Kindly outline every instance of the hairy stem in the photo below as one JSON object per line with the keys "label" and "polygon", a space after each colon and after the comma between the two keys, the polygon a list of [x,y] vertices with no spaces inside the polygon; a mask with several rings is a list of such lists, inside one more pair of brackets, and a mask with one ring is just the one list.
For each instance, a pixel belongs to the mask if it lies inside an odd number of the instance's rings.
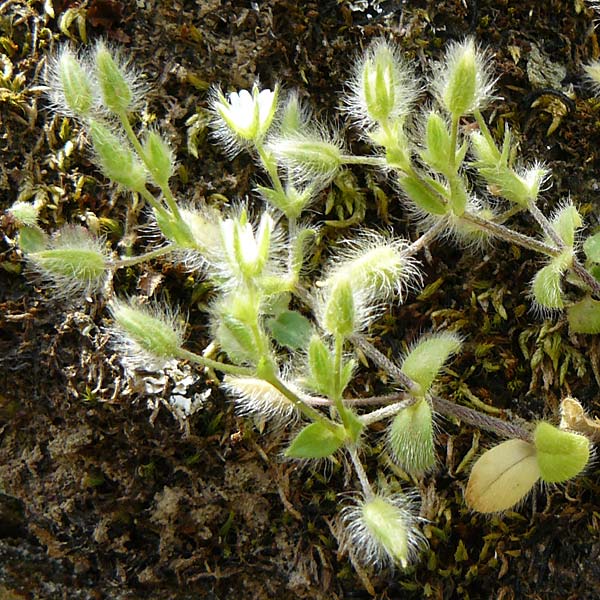
{"label": "hairy stem", "polygon": [[357,475],[366,500],[373,498],[374,492],[366,474],[366,472],[355,447],[348,448],[348,453],[350,457]]}

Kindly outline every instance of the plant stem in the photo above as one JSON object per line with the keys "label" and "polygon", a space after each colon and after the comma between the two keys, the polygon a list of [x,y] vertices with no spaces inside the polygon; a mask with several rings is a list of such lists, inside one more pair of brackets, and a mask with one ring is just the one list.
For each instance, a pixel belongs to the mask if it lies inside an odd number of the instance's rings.
{"label": "plant stem", "polygon": [[394,403],[360,416],[359,419],[364,426],[368,426],[379,421],[395,416],[399,412],[415,404],[419,401],[419,398],[409,396],[407,399]]}
{"label": "plant stem", "polygon": [[546,236],[556,246],[558,250],[564,249],[565,245],[563,241],[553,227],[551,223],[545,215],[540,210],[534,201],[529,201],[527,208]]}
{"label": "plant stem", "polygon": [[[437,412],[446,416],[454,417],[479,428],[486,429],[504,437],[524,439],[528,441],[532,438],[529,431],[520,426],[454,403],[433,395],[431,399],[433,409]],[[404,381],[403,386],[410,390],[415,388],[416,384],[409,378],[393,363],[362,336],[354,335],[351,340],[380,367],[387,371],[394,378],[401,374]],[[364,425],[366,419],[370,419],[371,415],[379,412],[379,420],[392,416],[397,412],[413,404],[417,399],[409,398],[393,405],[394,409],[387,407],[360,417]],[[376,421],[371,419],[369,423]]]}
{"label": "plant stem", "polygon": [[188,350],[181,348],[178,353],[177,358],[189,361],[203,366],[212,369],[228,374],[238,376],[255,376],[256,374],[255,369],[248,367],[237,366],[210,359],[192,352]]}
{"label": "plant stem", "polygon": [[532,437],[531,432],[519,425],[505,421],[444,399],[436,396],[431,397],[433,410],[448,417],[454,417],[464,422],[495,433],[503,437],[522,439],[526,441],[531,441]]}
{"label": "plant stem", "polygon": [[354,344],[370,358],[381,368],[391,375],[394,380],[409,392],[416,392],[420,387],[411,379],[394,363],[378,350],[361,334],[354,334],[350,339]]}
{"label": "plant stem", "polygon": [[343,155],[339,158],[341,158],[342,163],[350,165],[365,165],[379,167],[387,167],[388,165],[384,157],[376,156],[363,156],[347,155]]}
{"label": "plant stem", "polygon": [[552,257],[558,256],[560,252],[554,247],[513,230],[500,224],[488,220],[469,212],[466,212],[459,218],[469,224],[489,233],[494,236],[514,244],[545,255]]}
{"label": "plant stem", "polygon": [[[150,170],[147,156],[132,127],[127,114],[123,112],[118,114],[119,120],[129,140],[146,167]],[[176,219],[181,221],[181,216],[175,199],[168,185],[163,182],[158,181],[154,179],[156,183],[161,190],[173,215]]]}
{"label": "plant stem", "polygon": [[374,492],[366,474],[366,472],[358,456],[358,453],[355,447],[349,447],[348,452],[358,477],[362,489],[366,500],[370,500],[374,496]]}
{"label": "plant stem", "polygon": [[318,422],[322,423],[328,427],[336,430],[338,426],[306,402],[286,386],[273,371],[272,369],[265,370],[261,369],[258,376],[271,385],[291,401],[294,405],[305,417],[314,422]]}
{"label": "plant stem", "polygon": [[109,266],[116,268],[122,268],[135,265],[140,263],[160,257],[173,251],[175,247],[171,244],[162,247],[138,256],[122,258],[110,262]]}

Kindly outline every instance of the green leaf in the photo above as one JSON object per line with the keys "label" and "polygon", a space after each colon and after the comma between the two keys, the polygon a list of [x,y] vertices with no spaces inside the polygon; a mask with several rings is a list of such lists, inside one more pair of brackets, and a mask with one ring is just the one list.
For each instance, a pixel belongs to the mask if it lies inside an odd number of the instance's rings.
{"label": "green leaf", "polygon": [[34,225],[30,226],[24,226],[19,229],[19,245],[22,251],[26,254],[42,251],[48,246],[49,240],[47,235],[38,225]]}
{"label": "green leaf", "polygon": [[582,300],[567,307],[567,317],[571,334],[572,333],[596,334],[600,333],[600,302],[588,296]]}
{"label": "green leaf", "polygon": [[316,458],[324,458],[331,455],[343,445],[345,438],[345,431],[342,426],[333,424],[329,425],[322,422],[315,422],[302,429],[285,452],[286,457],[303,459]]}
{"label": "green leaf", "polygon": [[313,390],[329,398],[333,396],[335,388],[334,375],[334,360],[330,350],[317,334],[312,336],[309,344],[308,353],[309,379],[308,383]]}
{"label": "green leaf", "polygon": [[586,239],[583,245],[583,248],[587,258],[591,261],[595,263],[600,263],[600,232],[599,232],[591,236]]}
{"label": "green leaf", "polygon": [[445,215],[449,210],[449,208],[444,202],[432,182],[428,181],[425,183],[421,178],[410,175],[401,175],[399,178],[399,184],[406,195],[421,209],[428,213],[436,215]]}
{"label": "green leaf", "polygon": [[590,441],[583,435],[561,430],[542,420],[536,427],[534,434],[534,442],[536,450],[537,461],[541,475],[541,479],[547,483],[560,483],[577,476],[585,467],[589,461],[590,451]]}
{"label": "green leaf", "polygon": [[281,313],[275,318],[268,319],[267,326],[275,341],[280,345],[288,348],[292,350],[297,350],[308,346],[313,330],[311,323],[308,319],[296,311],[292,311],[288,310]]}
{"label": "green leaf", "polygon": [[444,332],[420,340],[414,348],[409,352],[404,361],[402,367],[402,372],[414,381],[420,386],[420,393],[425,394],[428,390],[444,364],[450,357],[460,349],[461,343],[460,337],[454,333]]}
{"label": "green leaf", "polygon": [[581,216],[573,204],[569,204],[562,207],[554,217],[552,220],[552,227],[567,246],[573,247],[575,240],[575,232],[582,224],[582,220]]}
{"label": "green leaf", "polygon": [[390,426],[388,436],[388,445],[395,461],[406,471],[411,474],[419,475],[429,470],[435,463],[434,433],[433,429],[432,412],[428,402],[424,399],[398,413]]}

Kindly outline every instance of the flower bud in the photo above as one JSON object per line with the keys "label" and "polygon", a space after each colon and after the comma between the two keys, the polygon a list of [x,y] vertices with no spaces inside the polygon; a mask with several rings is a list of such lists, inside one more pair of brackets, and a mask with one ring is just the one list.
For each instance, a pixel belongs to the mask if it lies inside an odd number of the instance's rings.
{"label": "flower bud", "polygon": [[151,308],[137,305],[130,301],[114,300],[109,305],[114,322],[112,332],[119,347],[124,354],[137,365],[141,366],[160,367],[166,362],[178,356],[184,342],[184,326],[178,320],[176,315],[164,309],[156,307]]}
{"label": "flower bud", "polygon": [[418,80],[415,74],[400,56],[395,46],[381,39],[372,43],[357,63],[350,83],[351,93],[346,99],[349,112],[362,127],[368,130],[383,123],[386,127],[396,124],[409,113],[418,93]]}
{"label": "flower bud", "polygon": [[104,105],[111,111],[119,115],[126,113],[130,107],[134,96],[132,83],[128,80],[132,77],[115,59],[109,50],[103,42],[99,42],[96,46],[95,51],[95,59],[96,73],[102,94]]}
{"label": "flower bud", "polygon": [[573,249],[575,241],[575,236],[576,230],[582,226],[583,222],[580,214],[573,204],[570,202],[559,208],[555,215],[553,215],[551,222],[552,227],[566,246]]}
{"label": "flower bud", "polygon": [[60,51],[54,65],[51,66],[48,81],[50,88],[50,93],[58,109],[78,117],[85,117],[91,112],[95,101],[94,84],[86,64],[79,61],[76,55],[68,46],[64,46]]}
{"label": "flower bud", "polygon": [[[51,286],[63,296],[88,295],[100,290],[104,282],[106,271],[106,259],[101,241],[91,235],[89,231],[80,226],[70,225],[61,229],[49,242],[47,247],[28,253],[27,258],[30,263],[41,276],[43,281]],[[37,242],[41,243],[43,237]]]}
{"label": "flower bud", "polygon": [[433,81],[434,90],[440,102],[452,117],[454,119],[471,114],[475,111],[481,109],[489,99],[493,85],[492,78],[485,58],[471,37],[460,43],[456,43],[450,46],[443,60],[438,66]]}
{"label": "flower bud", "polygon": [[396,293],[401,298],[407,287],[418,285],[420,281],[420,273],[414,260],[403,253],[404,242],[399,240],[391,240],[378,233],[370,231],[364,231],[356,239],[349,241],[349,249],[341,251],[332,261],[333,267],[329,270],[322,286],[332,288],[340,281],[350,281],[356,293],[362,293],[369,301],[388,300]]}
{"label": "flower bud", "polygon": [[356,315],[354,293],[351,283],[348,280],[340,279],[330,288],[325,290],[324,307],[322,322],[323,328],[329,333],[335,336],[348,337],[357,331]]}
{"label": "flower bud", "polygon": [[143,146],[146,161],[145,163],[146,167],[156,182],[161,186],[166,186],[168,181],[172,175],[174,163],[173,158],[173,154],[167,142],[155,131],[150,131],[145,138]]}
{"label": "flower bud", "polygon": [[23,201],[15,201],[7,211],[16,222],[19,227],[26,226],[30,226],[32,227],[37,225],[39,211],[39,207],[32,203]]}
{"label": "flower bud", "polygon": [[413,561],[421,548],[426,544],[426,540],[416,527],[417,519],[414,515],[409,499],[401,496],[389,497],[378,495],[360,501],[354,506],[343,508],[342,517],[346,528],[343,545],[352,548],[353,555],[364,565],[399,565],[404,569]]}
{"label": "flower bud", "polygon": [[450,161],[450,157],[454,154],[455,150],[452,146],[450,134],[446,121],[437,113],[432,110],[427,116],[425,128],[425,149],[421,155],[424,161],[435,170],[441,173],[453,173],[454,168]]}
{"label": "flower bud", "polygon": [[288,169],[293,179],[300,183],[307,182],[316,187],[323,187],[331,181],[343,164],[340,144],[330,139],[320,132],[297,132],[288,136],[278,138],[269,144],[269,148],[280,163]]}
{"label": "flower bud", "polygon": [[108,178],[130,190],[139,192],[146,187],[146,175],[144,167],[130,148],[127,142],[115,134],[104,124],[95,120],[91,120],[89,126],[94,150],[101,168],[104,173]]}
{"label": "flower bud", "polygon": [[[227,392],[236,398],[236,406],[238,414],[264,417],[270,421],[279,422],[283,425],[287,425],[297,417],[297,409],[292,401],[269,383],[261,379],[249,377],[225,376],[222,386]],[[289,382],[285,382],[286,387],[298,393],[293,384]]]}
{"label": "flower bud", "polygon": [[534,300],[539,309],[544,310],[561,310],[565,307],[562,286],[562,280],[565,272],[572,264],[574,258],[573,249],[567,248],[560,254],[552,259],[549,264],[538,271],[532,281],[531,292]]}

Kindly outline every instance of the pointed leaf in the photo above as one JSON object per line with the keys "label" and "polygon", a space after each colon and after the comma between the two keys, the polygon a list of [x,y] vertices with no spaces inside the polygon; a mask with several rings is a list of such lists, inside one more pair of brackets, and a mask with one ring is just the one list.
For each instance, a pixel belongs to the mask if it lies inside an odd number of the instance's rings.
{"label": "pointed leaf", "polygon": [[332,454],[343,445],[345,437],[345,431],[343,427],[339,425],[333,425],[329,426],[321,422],[315,422],[302,429],[292,442],[284,454],[288,457],[301,459],[318,458],[324,458]]}
{"label": "pointed leaf", "polygon": [[431,407],[426,400],[422,400],[401,411],[393,420],[388,432],[388,445],[395,461],[406,471],[411,474],[419,475],[430,469],[435,464],[434,433]]}
{"label": "pointed leaf", "polygon": [[292,350],[297,350],[308,346],[313,330],[310,321],[305,317],[296,311],[292,311],[288,310],[281,313],[276,318],[272,318],[267,321],[267,325],[273,337],[277,343]]}
{"label": "pointed leaf", "polygon": [[420,386],[421,393],[425,394],[428,390],[442,367],[449,357],[460,349],[461,341],[458,335],[448,332],[443,332],[420,340],[414,348],[409,352],[404,361],[402,367],[403,372]]}

